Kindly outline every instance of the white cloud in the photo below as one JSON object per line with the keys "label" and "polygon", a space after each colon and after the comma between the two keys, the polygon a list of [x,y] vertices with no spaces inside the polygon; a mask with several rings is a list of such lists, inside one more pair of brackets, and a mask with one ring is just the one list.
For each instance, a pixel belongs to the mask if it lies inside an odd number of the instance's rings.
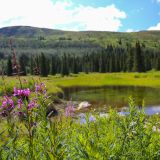
{"label": "white cloud", "polygon": [[127,29],[126,32],[134,32],[134,30],[132,29]]}
{"label": "white cloud", "polygon": [[155,26],[149,27],[148,30],[160,30],[160,23],[159,23]]}
{"label": "white cloud", "polygon": [[121,20],[126,18],[126,12],[119,10],[115,5],[111,5],[104,7],[100,7],[82,6],[73,7],[72,3],[68,1],[57,1],[54,3],[50,0],[0,0],[0,27],[16,25],[26,25],[39,27],[54,28],[58,28],[70,30],[91,30],[118,31],[122,24]]}

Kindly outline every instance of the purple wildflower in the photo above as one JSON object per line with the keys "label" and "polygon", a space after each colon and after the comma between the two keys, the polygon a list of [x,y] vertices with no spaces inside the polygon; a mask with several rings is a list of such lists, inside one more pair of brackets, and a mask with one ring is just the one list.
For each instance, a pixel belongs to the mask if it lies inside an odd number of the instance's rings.
{"label": "purple wildflower", "polygon": [[24,96],[29,97],[30,93],[30,89],[28,88],[26,89],[24,89],[23,92]]}
{"label": "purple wildflower", "polygon": [[12,97],[4,96],[4,98],[2,102],[2,106],[0,106],[4,109],[10,110],[14,108],[14,103],[12,99],[10,98]]}
{"label": "purple wildflower", "polygon": [[36,91],[37,95],[42,94],[44,95],[44,99],[48,98],[47,97],[47,93],[46,86],[45,84],[41,82],[40,84],[36,84],[35,87],[35,93]]}
{"label": "purple wildflower", "polygon": [[17,90],[15,86],[13,90],[14,92],[14,94],[12,95],[17,96]]}
{"label": "purple wildflower", "polygon": [[30,110],[35,107],[36,107],[36,101],[35,100],[31,100],[28,105],[28,109]]}
{"label": "purple wildflower", "polygon": [[45,94],[46,92],[46,85],[45,84],[41,82],[38,86],[38,84],[35,85],[35,89],[36,93],[41,93]]}
{"label": "purple wildflower", "polygon": [[22,109],[23,103],[22,99],[18,99],[18,101],[17,102],[19,110],[21,107]]}
{"label": "purple wildflower", "polygon": [[93,121],[94,123],[96,120],[96,119],[92,114],[89,118],[89,122]]}
{"label": "purple wildflower", "polygon": [[17,95],[19,96],[23,96],[23,90],[19,89],[17,91]]}
{"label": "purple wildflower", "polygon": [[68,106],[67,106],[65,110],[65,114],[68,118],[68,116],[72,116],[74,114],[75,110],[74,106],[72,104]]}
{"label": "purple wildflower", "polygon": [[79,115],[80,119],[80,124],[86,124],[88,120],[88,122],[95,122],[96,120],[96,118],[91,114],[88,115],[88,117],[83,113],[82,113]]}
{"label": "purple wildflower", "polygon": [[14,94],[12,95],[16,96],[25,97],[29,97],[30,93],[30,89],[29,88],[25,89],[16,89],[16,87],[14,87]]}

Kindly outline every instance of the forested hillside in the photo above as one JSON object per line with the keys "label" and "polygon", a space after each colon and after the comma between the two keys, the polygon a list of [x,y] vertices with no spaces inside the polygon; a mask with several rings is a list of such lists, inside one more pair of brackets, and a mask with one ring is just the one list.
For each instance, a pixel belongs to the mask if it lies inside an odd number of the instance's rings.
{"label": "forested hillside", "polygon": [[22,74],[37,74],[37,72],[45,76],[49,74],[53,74],[60,73],[63,75],[67,75],[70,73],[87,72],[121,72],[119,71],[130,72],[135,71],[142,72],[147,71],[153,69],[160,70],[160,31],[144,31],[131,33],[113,32],[104,32],[92,31],[76,32],[56,30],[40,28],[31,27],[27,26],[16,26],[14,27],[8,27],[0,29],[0,51],[1,69],[1,73],[11,75],[15,74],[13,68],[14,64],[13,55],[16,54],[16,62]]}

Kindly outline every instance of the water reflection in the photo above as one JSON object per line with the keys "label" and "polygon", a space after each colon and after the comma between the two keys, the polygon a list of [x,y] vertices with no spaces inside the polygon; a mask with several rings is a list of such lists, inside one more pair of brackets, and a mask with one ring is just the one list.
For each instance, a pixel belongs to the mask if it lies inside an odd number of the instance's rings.
{"label": "water reflection", "polygon": [[145,113],[149,115],[156,114],[160,113],[160,106],[151,106],[149,107],[145,107]]}
{"label": "water reflection", "polygon": [[89,101],[92,105],[91,109],[89,110],[94,110],[98,112],[104,112],[110,107],[108,106],[113,106],[119,110],[123,107],[128,105],[128,97],[134,97],[135,102],[137,107],[138,106],[140,110],[143,106],[143,102],[145,102],[145,111],[147,114],[160,113],[160,89],[145,87],[137,87],[127,86],[129,87],[123,86],[107,86],[102,87],[80,87],[64,88],[64,98],[68,100],[72,98],[73,101]]}

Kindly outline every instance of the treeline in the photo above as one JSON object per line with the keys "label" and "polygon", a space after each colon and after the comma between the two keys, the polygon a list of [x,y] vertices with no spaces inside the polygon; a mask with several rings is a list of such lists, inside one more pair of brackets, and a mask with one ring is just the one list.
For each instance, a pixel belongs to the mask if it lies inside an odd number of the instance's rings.
{"label": "treeline", "polygon": [[[119,46],[115,47],[116,46],[109,45],[104,49],[97,52],[92,51],[91,53],[87,53],[79,55],[75,54],[68,54],[64,53],[60,55],[56,54],[52,55],[46,55],[43,53],[37,55],[33,55],[29,58],[25,55],[20,55],[17,61],[19,65],[19,71],[21,75],[28,75],[26,74],[36,75],[38,74],[42,76],[46,76],[49,74],[53,75],[57,74],[61,74],[63,76],[68,75],[72,73],[76,74],[80,72],[86,72],[84,73],[95,72],[105,73],[110,72],[145,72],[152,69],[160,70],[160,51],[151,49],[147,49],[146,47],[142,45],[137,41],[134,47],[129,44],[124,48]],[[5,65],[4,73],[10,76],[15,74],[13,70],[13,57],[9,56],[7,61],[7,65]]]}

